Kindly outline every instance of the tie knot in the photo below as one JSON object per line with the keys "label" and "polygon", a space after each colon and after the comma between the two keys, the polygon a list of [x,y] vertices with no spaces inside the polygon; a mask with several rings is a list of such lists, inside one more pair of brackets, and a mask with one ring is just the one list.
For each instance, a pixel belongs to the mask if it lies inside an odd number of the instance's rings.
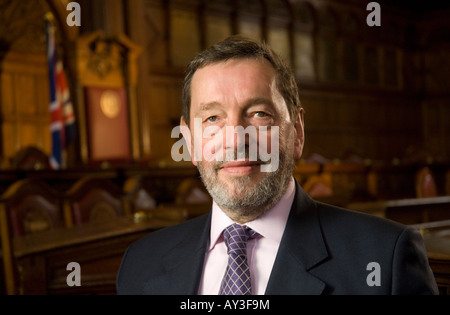
{"label": "tie knot", "polygon": [[228,250],[228,254],[232,253],[238,255],[246,255],[246,251],[247,241],[254,238],[258,237],[259,235],[258,233],[246,226],[242,226],[238,224],[232,224],[225,229],[223,233],[225,242],[226,242]]}

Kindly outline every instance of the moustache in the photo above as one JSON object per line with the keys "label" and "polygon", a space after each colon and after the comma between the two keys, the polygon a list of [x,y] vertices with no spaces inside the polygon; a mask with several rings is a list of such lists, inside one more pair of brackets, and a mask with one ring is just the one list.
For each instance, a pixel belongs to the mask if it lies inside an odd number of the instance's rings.
{"label": "moustache", "polygon": [[254,154],[250,154],[249,146],[244,145],[234,150],[230,149],[226,150],[222,159],[214,161],[212,166],[216,169],[219,169],[223,167],[223,165],[230,162],[247,161],[255,162],[255,164],[263,165],[267,164],[271,161],[264,161],[261,157],[259,153]]}

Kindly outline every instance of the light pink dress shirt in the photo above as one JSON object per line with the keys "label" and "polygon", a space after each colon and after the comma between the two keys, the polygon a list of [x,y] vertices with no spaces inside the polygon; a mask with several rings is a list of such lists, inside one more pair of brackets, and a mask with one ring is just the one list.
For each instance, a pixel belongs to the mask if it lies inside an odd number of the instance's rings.
{"label": "light pink dress shirt", "polygon": [[[251,274],[252,286],[252,294],[259,295],[264,295],[272,269],[294,197],[295,193],[295,183],[293,177],[286,192],[276,205],[259,218],[244,224],[259,233],[262,237],[255,239],[249,241],[247,247],[247,257]],[[202,295],[217,295],[227,266],[228,257],[226,245],[223,239],[222,232],[228,226],[234,223],[220,208],[214,201],[213,203],[209,246],[206,253],[204,266],[198,293]]]}

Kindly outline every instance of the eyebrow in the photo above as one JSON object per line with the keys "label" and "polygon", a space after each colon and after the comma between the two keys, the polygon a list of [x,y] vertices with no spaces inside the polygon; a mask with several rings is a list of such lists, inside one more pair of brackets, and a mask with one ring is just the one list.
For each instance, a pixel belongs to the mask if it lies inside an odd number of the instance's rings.
{"label": "eyebrow", "polygon": [[214,101],[206,103],[201,103],[198,111],[197,112],[201,111],[205,111],[210,109],[214,107],[221,106],[222,106],[222,104],[218,102]]}
{"label": "eyebrow", "polygon": [[202,103],[199,105],[199,109],[196,112],[194,116],[197,116],[198,113],[203,112],[210,110],[210,109],[218,106],[222,106],[222,104],[218,102],[214,101],[206,103]]}
{"label": "eyebrow", "polygon": [[[273,107],[274,103],[270,100],[264,97],[255,97],[245,101],[244,107],[249,107],[253,105],[257,105],[259,104]],[[196,112],[196,114],[200,113],[201,112],[207,111],[215,107],[222,107],[223,105],[222,103],[215,101],[211,101],[213,102],[203,103],[199,104],[199,108]]]}
{"label": "eyebrow", "polygon": [[248,107],[254,105],[266,105],[274,107],[274,103],[271,100],[264,97],[257,97],[249,99],[245,103],[245,107]]}

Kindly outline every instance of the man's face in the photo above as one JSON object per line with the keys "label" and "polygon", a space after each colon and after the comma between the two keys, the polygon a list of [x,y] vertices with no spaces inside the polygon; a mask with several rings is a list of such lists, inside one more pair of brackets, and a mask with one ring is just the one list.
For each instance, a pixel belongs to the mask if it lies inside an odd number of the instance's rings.
{"label": "man's face", "polygon": [[[276,73],[270,63],[264,59],[235,59],[206,66],[196,71],[192,79],[191,90],[190,128],[191,134],[183,136],[190,138],[192,161],[198,168],[206,187],[219,206],[235,221],[244,223],[256,218],[278,202],[290,181],[295,162],[301,156],[303,145],[303,117],[301,111],[291,120],[285,101],[276,86]],[[256,136],[250,133],[240,137],[238,132],[230,133],[238,128],[257,130]],[[273,157],[273,153],[277,155],[277,162],[269,161],[261,156],[261,152],[265,152]],[[261,167],[270,163],[276,166],[271,172],[263,171]],[[195,120],[201,123],[201,133],[198,125],[194,124]],[[251,158],[256,147],[256,158]],[[193,157],[196,150],[197,160]],[[245,152],[243,156],[238,154]]]}

